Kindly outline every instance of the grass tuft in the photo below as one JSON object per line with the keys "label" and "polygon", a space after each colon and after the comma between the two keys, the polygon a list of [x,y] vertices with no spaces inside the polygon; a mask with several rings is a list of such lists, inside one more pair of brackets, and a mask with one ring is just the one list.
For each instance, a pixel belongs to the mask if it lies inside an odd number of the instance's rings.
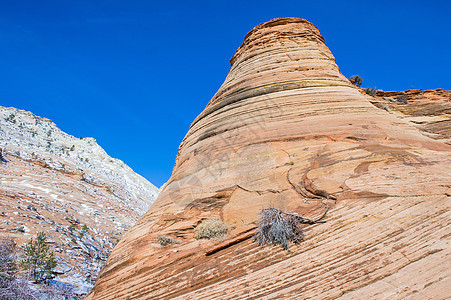
{"label": "grass tuft", "polygon": [[177,243],[177,240],[173,238],[166,235],[158,235],[157,240],[160,244],[160,245],[164,247],[170,245]]}
{"label": "grass tuft", "polygon": [[212,238],[220,239],[226,236],[230,229],[230,226],[220,220],[211,218],[212,219],[206,219],[201,222],[195,229],[195,238],[198,239],[214,239]]}

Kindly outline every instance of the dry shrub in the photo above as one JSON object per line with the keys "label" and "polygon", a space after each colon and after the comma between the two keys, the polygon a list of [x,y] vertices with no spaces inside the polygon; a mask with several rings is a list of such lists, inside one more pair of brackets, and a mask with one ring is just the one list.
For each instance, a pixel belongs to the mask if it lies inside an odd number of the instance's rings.
{"label": "dry shrub", "polygon": [[409,103],[405,96],[406,95],[403,95],[396,97],[396,101],[402,103],[407,104]]}
{"label": "dry shrub", "polygon": [[0,299],[9,300],[37,299],[34,292],[30,289],[26,281],[21,279],[17,277],[17,255],[16,253],[17,249],[16,244],[13,240],[7,239],[2,239],[0,242]]}
{"label": "dry shrub", "polygon": [[16,262],[17,258],[16,251],[16,244],[13,240],[9,239],[2,239],[0,242],[0,280],[2,284],[15,280],[17,272],[17,266]]}
{"label": "dry shrub", "polygon": [[230,230],[230,226],[220,220],[211,218],[212,219],[206,219],[201,222],[195,229],[195,238],[198,239],[214,239],[212,238],[220,239],[226,236],[229,230]]}
{"label": "dry shrub", "polygon": [[298,216],[286,214],[279,209],[271,208],[262,209],[259,216],[258,225],[255,236],[255,240],[259,243],[260,246],[264,246],[269,243],[276,245],[281,245],[283,249],[287,250],[290,242],[297,243],[301,242],[304,238],[301,226],[303,222],[302,218]]}
{"label": "dry shrub", "polygon": [[377,93],[374,86],[373,88],[370,87],[363,89],[365,93],[369,95],[369,96],[376,97],[377,95]]}
{"label": "dry shrub", "polygon": [[0,299],[5,300],[16,300],[45,299],[42,297],[40,297],[39,293],[31,289],[27,281],[21,278],[16,278],[11,281],[4,281],[4,279],[0,278]]}
{"label": "dry shrub", "polygon": [[173,238],[166,235],[158,235],[157,239],[160,244],[160,245],[164,247],[172,244],[177,243],[177,240]]}

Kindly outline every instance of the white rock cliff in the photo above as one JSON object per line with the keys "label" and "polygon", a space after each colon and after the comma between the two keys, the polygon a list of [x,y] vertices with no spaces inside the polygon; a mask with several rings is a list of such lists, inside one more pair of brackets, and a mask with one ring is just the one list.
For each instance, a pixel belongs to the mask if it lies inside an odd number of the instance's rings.
{"label": "white rock cliff", "polygon": [[122,161],[111,157],[99,146],[94,138],[77,138],[61,131],[51,120],[37,116],[27,111],[0,106],[0,147],[7,162],[0,165],[0,238],[13,238],[21,247],[38,232],[44,231],[47,235],[58,260],[56,280],[72,285],[76,293],[80,295],[86,294],[95,282],[98,272],[116,243],[122,236],[148,209],[158,195],[159,189],[136,173]]}

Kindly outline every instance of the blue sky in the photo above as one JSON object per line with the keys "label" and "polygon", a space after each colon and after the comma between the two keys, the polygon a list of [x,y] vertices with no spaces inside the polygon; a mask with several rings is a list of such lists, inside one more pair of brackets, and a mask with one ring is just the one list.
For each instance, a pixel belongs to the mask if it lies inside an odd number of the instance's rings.
{"label": "blue sky", "polygon": [[112,156],[123,160],[136,171],[158,186],[164,183],[170,176],[178,147],[194,118],[200,113],[222,83],[230,67],[229,60],[242,41],[246,33],[255,26],[276,17],[300,17],[309,20],[319,28],[345,77],[358,73],[364,79],[363,86],[370,86],[385,90],[451,88],[450,72],[451,68],[451,1],[265,1],[158,1],[122,0],[12,1],[0,0],[0,105],[17,107],[51,119],[64,131],[77,137],[93,137]]}

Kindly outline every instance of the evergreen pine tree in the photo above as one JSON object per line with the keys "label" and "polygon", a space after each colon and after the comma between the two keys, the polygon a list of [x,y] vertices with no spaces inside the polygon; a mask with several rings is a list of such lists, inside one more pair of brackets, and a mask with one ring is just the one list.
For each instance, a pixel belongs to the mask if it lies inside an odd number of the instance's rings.
{"label": "evergreen pine tree", "polygon": [[25,248],[24,252],[25,258],[21,262],[21,266],[26,270],[28,270],[28,274],[34,281],[38,283],[43,282],[50,278],[51,278],[53,269],[56,267],[57,263],[53,253],[49,249],[49,247],[46,243],[47,236],[42,231],[37,234],[36,240],[30,239]]}

